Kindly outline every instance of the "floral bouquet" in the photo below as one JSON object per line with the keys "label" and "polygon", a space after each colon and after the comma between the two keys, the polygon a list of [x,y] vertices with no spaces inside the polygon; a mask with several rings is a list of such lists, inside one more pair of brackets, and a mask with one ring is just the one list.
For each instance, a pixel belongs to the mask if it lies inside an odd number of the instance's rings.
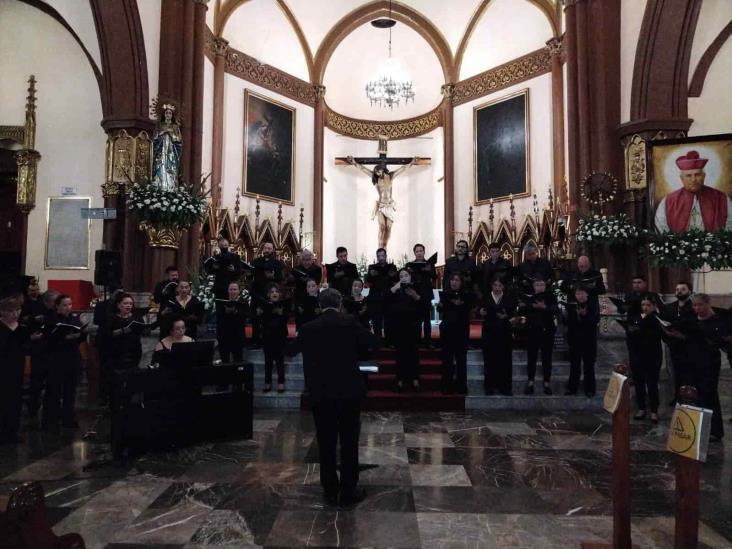
{"label": "floral bouquet", "polygon": [[682,266],[693,270],[700,269],[706,264],[713,269],[725,269],[732,268],[732,231],[722,230],[714,232],[693,229],[683,232],[649,233],[647,246],[649,255],[657,266]]}
{"label": "floral bouquet", "polygon": [[135,184],[130,188],[127,198],[127,205],[130,212],[134,213],[140,222],[153,226],[174,227],[180,229],[188,229],[196,223],[204,221],[207,205],[204,197],[193,193],[184,186],[180,186],[174,189],[164,189],[159,186],[145,182]]}
{"label": "floral bouquet", "polygon": [[640,231],[629,219],[626,214],[622,213],[617,215],[596,215],[579,221],[579,225],[576,237],[577,241],[591,246],[604,244],[615,245],[627,245],[638,239],[640,235]]}

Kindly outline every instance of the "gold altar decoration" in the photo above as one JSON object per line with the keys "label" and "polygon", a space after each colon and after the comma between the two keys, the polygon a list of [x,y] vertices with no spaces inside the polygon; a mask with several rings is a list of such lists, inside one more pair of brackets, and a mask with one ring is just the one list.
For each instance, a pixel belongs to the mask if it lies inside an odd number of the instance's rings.
{"label": "gold altar decoration", "polygon": [[627,190],[643,189],[647,187],[647,158],[646,141],[639,135],[635,133],[625,147],[626,185]]}
{"label": "gold altar decoration", "polygon": [[141,182],[150,180],[152,171],[152,144],[149,134],[145,131],[139,132],[136,136],[132,136],[125,130],[120,130],[109,135],[107,139],[106,152],[105,181],[102,185],[102,193],[105,198],[114,196],[122,193],[122,187],[126,184]]}
{"label": "gold altar decoration", "polygon": [[7,139],[21,145],[21,149],[15,152],[15,157],[18,171],[17,179],[16,204],[25,216],[35,207],[37,179],[37,165],[42,156],[35,149],[36,119],[36,82],[35,75],[30,75],[28,82],[25,116],[25,124],[21,126],[0,126],[0,139]]}
{"label": "gold altar decoration", "polygon": [[509,196],[509,216],[499,219],[495,217],[494,200],[488,202],[488,221],[479,221],[474,232],[474,210],[472,205],[469,209],[467,238],[471,254],[479,266],[488,259],[488,250],[491,243],[496,243],[500,246],[502,257],[514,266],[518,266],[523,259],[522,254],[523,247],[528,244],[536,246],[541,256],[549,260],[558,259],[567,259],[571,257],[571,239],[569,233],[569,218],[563,212],[563,208],[555,201],[550,188],[547,205],[540,209],[537,195],[533,194],[533,205],[532,212],[526,214],[521,224],[517,223],[513,194]]}
{"label": "gold altar decoration", "polygon": [[[297,231],[293,220],[285,221],[283,215],[283,203],[278,203],[276,223],[269,219],[261,220],[260,198],[255,196],[255,206],[253,218],[246,214],[240,214],[242,197],[237,189],[234,209],[222,208],[216,209],[209,207],[202,231],[201,256],[205,257],[210,255],[218,237],[223,236],[229,240],[231,251],[237,253],[246,261],[250,261],[259,255],[262,245],[266,242],[270,242],[274,245],[276,257],[288,266],[292,266],[297,256],[304,247],[305,235],[303,231],[304,219],[304,207],[299,207],[299,223]],[[245,197],[244,200],[252,200]]]}
{"label": "gold altar decoration", "polygon": [[441,109],[439,106],[426,114],[407,119],[394,121],[376,121],[356,119],[337,113],[326,106],[325,125],[338,133],[361,139],[379,140],[379,136],[386,136],[390,139],[403,139],[422,135],[442,125]]}
{"label": "gold altar decoration", "polygon": [[185,230],[177,227],[169,226],[156,226],[142,221],[139,225],[140,230],[145,231],[148,241],[148,245],[153,248],[161,248],[178,249],[182,235]]}

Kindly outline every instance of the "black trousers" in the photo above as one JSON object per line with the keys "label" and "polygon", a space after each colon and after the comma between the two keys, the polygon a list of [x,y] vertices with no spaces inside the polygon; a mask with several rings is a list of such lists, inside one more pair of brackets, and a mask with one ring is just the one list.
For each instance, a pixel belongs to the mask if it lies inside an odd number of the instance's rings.
{"label": "black trousers", "polygon": [[512,395],[512,337],[510,332],[500,332],[483,339],[484,382],[484,386],[487,392],[496,391],[503,395]]}
{"label": "black trousers", "polygon": [[424,342],[429,343],[431,342],[432,327],[431,320],[431,304],[428,308],[423,309],[420,324]]}
{"label": "black trousers", "polygon": [[24,357],[15,357],[5,362],[4,360],[0,374],[0,439],[8,437],[9,438],[16,437],[19,431],[22,409],[23,377],[24,369]]}
{"label": "black trousers", "polygon": [[[319,453],[320,467],[320,481],[326,495],[335,496],[339,491],[347,496],[354,493],[357,485],[359,476],[358,463],[358,445],[360,433],[360,410],[361,404],[359,400],[343,400],[321,399],[313,404],[313,409]],[[340,440],[340,480],[337,473],[337,445]]]}
{"label": "black trousers", "polygon": [[674,384],[674,399],[678,399],[679,390],[682,385],[687,385],[693,383],[693,367],[682,344],[674,342],[669,344],[669,352]]}
{"label": "black trousers", "polygon": [[662,359],[662,354],[652,354],[644,353],[637,349],[632,349],[630,356],[631,371],[634,384],[637,408],[641,411],[645,411],[647,399],[651,413],[657,413],[659,402],[659,377]]}
{"label": "black trousers", "polygon": [[441,352],[442,356],[442,389],[450,389],[454,386],[460,391],[467,392],[467,350],[469,335],[469,326],[455,326],[447,325],[443,322],[440,326],[440,336],[442,348]]}
{"label": "black trousers", "polygon": [[243,360],[243,351],[245,343],[241,338],[236,339],[223,336],[219,336],[218,340],[219,356],[223,363],[234,362],[239,362]]}
{"label": "black trousers", "polygon": [[392,337],[394,338],[397,380],[403,382],[409,382],[419,379],[419,357],[418,352],[419,328],[413,322],[405,321],[396,321],[392,323]]}
{"label": "black trousers", "polygon": [[578,391],[581,373],[583,378],[583,387],[586,394],[594,394],[596,390],[595,365],[597,354],[597,332],[577,331],[569,330],[568,335],[568,340],[570,359],[570,374],[567,386],[567,391],[574,392]]}
{"label": "black trousers", "polygon": [[48,372],[48,365],[47,367],[48,358],[44,352],[35,352],[31,354],[31,363],[30,382],[28,404],[28,411],[30,415],[35,416],[39,411],[41,404],[41,399]]}
{"label": "black trousers", "polygon": [[80,362],[78,357],[58,356],[60,357],[49,357],[48,374],[43,402],[42,421],[42,426],[52,426],[60,420],[68,426],[75,421],[75,400],[80,368]]}
{"label": "black trousers", "polygon": [[382,338],[389,344],[389,336],[387,326],[384,315],[383,308],[380,306],[376,307],[372,306],[371,311],[371,321],[373,332],[377,337]]}
{"label": "black trousers", "polygon": [[265,384],[272,385],[272,373],[275,366],[277,370],[278,385],[285,383],[284,362],[284,350],[285,340],[269,340],[265,339],[263,342],[263,348],[265,360]]}
{"label": "black trousers", "polygon": [[710,435],[720,438],[724,437],[724,432],[723,421],[718,389],[721,361],[715,361],[711,364],[706,366],[699,375],[697,383],[698,393],[698,404],[702,407],[711,409],[713,413],[711,421],[711,426]]}
{"label": "black trousers", "polygon": [[528,334],[527,353],[527,376],[529,381],[534,381],[539,352],[541,352],[541,357],[543,377],[543,381],[547,383],[551,381],[552,365],[552,355],[555,330],[543,329],[545,330],[530,330]]}

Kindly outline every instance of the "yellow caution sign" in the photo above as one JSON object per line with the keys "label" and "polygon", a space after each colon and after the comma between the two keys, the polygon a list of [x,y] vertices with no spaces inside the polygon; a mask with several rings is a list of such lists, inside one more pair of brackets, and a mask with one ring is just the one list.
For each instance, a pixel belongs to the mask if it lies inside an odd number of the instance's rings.
{"label": "yellow caution sign", "polygon": [[615,371],[610,377],[603,402],[604,409],[611,414],[615,413],[620,403],[623,385],[627,380],[627,376],[623,376]]}
{"label": "yellow caution sign", "polygon": [[711,414],[711,410],[685,405],[677,405],[673,414],[667,442],[667,449],[671,452],[694,460],[705,461],[707,452]]}

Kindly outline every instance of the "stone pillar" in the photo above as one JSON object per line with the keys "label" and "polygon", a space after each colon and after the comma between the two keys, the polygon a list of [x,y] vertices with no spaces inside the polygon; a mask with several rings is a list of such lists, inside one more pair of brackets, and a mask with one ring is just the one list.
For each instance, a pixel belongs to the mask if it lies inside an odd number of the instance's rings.
{"label": "stone pillar", "polygon": [[552,70],[552,121],[553,143],[553,195],[558,203],[567,208],[567,212],[573,211],[576,207],[574,202],[570,203],[565,182],[565,144],[564,121],[564,94],[563,53],[562,37],[550,39],[546,44],[551,56]]}
{"label": "stone pillar", "polygon": [[213,91],[213,117],[211,195],[212,205],[216,210],[221,206],[221,182],[223,162],[224,112],[224,95],[225,73],[226,56],[228,49],[228,41],[217,37],[214,41],[215,57]]}
{"label": "stone pillar", "polygon": [[315,88],[316,96],[316,100],[314,116],[314,171],[313,194],[313,251],[318,259],[322,262],[323,254],[323,186],[324,150],[325,106],[324,98],[326,90],[324,86],[316,84]]}

